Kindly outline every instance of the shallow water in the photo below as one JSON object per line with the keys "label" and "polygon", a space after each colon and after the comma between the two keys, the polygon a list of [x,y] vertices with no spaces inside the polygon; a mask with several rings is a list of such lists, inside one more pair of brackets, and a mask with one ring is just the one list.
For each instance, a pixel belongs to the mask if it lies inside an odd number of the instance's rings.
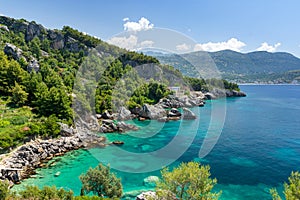
{"label": "shallow water", "polygon": [[[118,134],[111,134],[107,135],[110,141],[117,140],[122,140],[126,142],[122,147],[112,146],[102,149],[79,150],[72,152],[57,160],[53,166],[37,170],[37,177],[25,180],[13,189],[18,190],[26,185],[33,184],[40,186],[49,185],[71,189],[78,195],[81,185],[78,176],[90,167],[95,167],[100,161],[106,164],[110,163],[111,168],[122,180],[125,192],[130,192],[134,195],[136,190],[151,189],[143,185],[143,179],[151,175],[159,176],[159,169],[164,166],[175,166],[182,162],[194,160],[211,166],[212,177],[218,178],[218,184],[214,190],[223,190],[221,199],[243,199],[248,200],[255,199],[270,199],[269,188],[276,187],[280,189],[281,184],[286,181],[291,171],[300,170],[300,90],[300,86],[280,86],[276,85],[258,86],[241,86],[242,90],[246,92],[248,96],[244,98],[233,98],[210,101],[202,108],[193,108],[194,112],[199,116],[197,120],[162,123],[154,121],[147,121],[143,122],[135,121],[129,122],[141,127],[139,131],[122,135]],[[199,158],[199,151],[209,128],[211,127],[213,139],[218,139],[212,150],[203,158]],[[222,128],[222,118],[226,108],[226,116],[224,125]],[[61,175],[57,177],[53,175],[59,171]],[[218,130],[222,130],[219,139]],[[214,110],[220,111],[214,114]]]}

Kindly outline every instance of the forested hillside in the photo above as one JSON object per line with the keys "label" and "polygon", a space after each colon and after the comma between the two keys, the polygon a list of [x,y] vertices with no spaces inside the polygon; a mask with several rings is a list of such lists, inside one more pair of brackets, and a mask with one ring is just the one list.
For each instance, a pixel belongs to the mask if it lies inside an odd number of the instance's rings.
{"label": "forested hillside", "polygon": [[[72,125],[74,113],[72,108],[74,99],[88,110],[100,113],[106,110],[115,111],[120,106],[131,108],[139,107],[146,103],[153,104],[171,93],[167,86],[181,84],[187,88],[192,83],[191,89],[202,90],[208,89],[204,80],[184,78],[182,74],[171,66],[160,64],[156,58],[139,53],[131,52],[109,44],[97,38],[82,33],[70,27],[66,26],[59,30],[53,30],[47,29],[33,21],[29,22],[23,19],[15,19],[0,15],[0,92],[1,96],[0,147],[4,150],[37,136],[48,137],[56,137],[59,133],[58,121]],[[238,89],[237,85],[230,85],[224,82],[227,89]],[[216,79],[208,83],[216,83]],[[97,85],[92,86],[93,82]]]}

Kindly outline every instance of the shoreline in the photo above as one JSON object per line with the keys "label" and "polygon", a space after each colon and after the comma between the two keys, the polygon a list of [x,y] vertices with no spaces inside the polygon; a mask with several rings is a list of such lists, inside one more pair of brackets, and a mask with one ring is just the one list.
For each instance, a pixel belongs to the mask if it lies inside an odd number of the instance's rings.
{"label": "shoreline", "polygon": [[[26,179],[35,174],[36,169],[45,167],[47,162],[56,157],[62,156],[66,153],[72,151],[84,148],[93,147],[97,146],[102,147],[106,147],[106,138],[89,132],[87,129],[76,130],[72,128],[68,128],[65,124],[61,124],[61,137],[53,139],[41,140],[43,139],[38,139],[26,143],[16,148],[11,152],[1,155],[0,166],[0,179],[5,180],[6,179],[14,183],[17,183],[22,180]],[[216,92],[216,96],[210,93],[193,96],[190,97],[186,96],[182,98],[174,99],[170,99],[166,101],[161,101],[157,104],[153,105],[147,105],[139,112],[139,117],[143,117],[146,119],[157,120],[163,122],[171,120],[177,120],[181,117],[188,120],[196,118],[195,114],[190,111],[187,107],[196,107],[201,105],[204,106],[204,99],[211,99],[218,98],[218,92]],[[113,120],[102,120],[102,125],[98,127],[100,132],[104,133],[108,133],[112,131],[104,131],[103,126],[108,130],[112,129],[115,133],[115,130],[123,130],[121,131],[116,131],[120,133],[130,130],[136,130],[136,127],[129,124],[125,124],[122,120],[130,119],[132,115],[130,111],[124,110],[126,112],[118,113],[123,119],[116,124],[118,125],[112,126]],[[172,113],[165,110],[166,107],[176,108],[183,107],[183,114],[176,112]],[[231,96],[227,96],[227,93],[222,93],[225,97],[239,96],[244,93],[237,92],[239,93],[231,93]],[[81,122],[78,127],[83,127]],[[106,117],[111,117],[108,113]],[[210,95],[210,98],[209,98],[205,95]]]}
{"label": "shoreline", "polygon": [[37,139],[33,141],[28,142],[18,147],[12,151],[6,154],[3,154],[2,158],[0,162],[0,180],[7,180],[14,184],[18,183],[22,180],[26,179],[35,174],[35,170],[39,168],[43,168],[49,161],[56,157],[63,156],[65,153],[80,149],[86,148],[94,146],[98,146],[103,147],[107,138],[89,134],[85,139],[78,134],[75,135],[53,139],[49,139],[45,140]]}

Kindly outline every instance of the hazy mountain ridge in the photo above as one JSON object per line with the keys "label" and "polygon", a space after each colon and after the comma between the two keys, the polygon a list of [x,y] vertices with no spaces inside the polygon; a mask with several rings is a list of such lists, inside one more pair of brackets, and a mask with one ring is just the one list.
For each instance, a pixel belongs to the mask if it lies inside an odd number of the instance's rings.
{"label": "hazy mountain ridge", "polygon": [[208,76],[202,73],[208,69],[217,69],[223,77],[229,80],[239,82],[259,82],[282,83],[290,83],[297,79],[298,81],[299,74],[296,70],[300,70],[300,59],[289,53],[281,52],[272,53],[264,51],[259,51],[247,53],[241,53],[229,50],[222,50],[224,51],[210,52],[200,51],[177,55],[178,54],[163,54],[155,56],[162,63],[169,64],[180,70],[183,74],[195,77],[199,76],[199,70],[201,76]]}

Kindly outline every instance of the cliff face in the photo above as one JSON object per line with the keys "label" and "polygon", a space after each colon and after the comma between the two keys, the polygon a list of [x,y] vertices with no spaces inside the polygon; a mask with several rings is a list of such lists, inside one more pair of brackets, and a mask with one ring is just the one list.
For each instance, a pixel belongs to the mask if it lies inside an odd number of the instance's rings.
{"label": "cliff face", "polygon": [[32,40],[36,37],[38,37],[41,41],[46,40],[46,39],[50,41],[51,48],[58,50],[63,49],[70,50],[68,51],[74,52],[78,52],[81,50],[87,51],[88,47],[77,40],[68,35],[64,34],[63,33],[62,31],[54,30],[47,29],[41,25],[33,21],[29,22],[23,19],[19,20],[4,16],[0,16],[0,24],[5,25],[8,29],[9,30],[14,32],[15,33],[23,33],[25,36],[25,41],[28,42]]}

